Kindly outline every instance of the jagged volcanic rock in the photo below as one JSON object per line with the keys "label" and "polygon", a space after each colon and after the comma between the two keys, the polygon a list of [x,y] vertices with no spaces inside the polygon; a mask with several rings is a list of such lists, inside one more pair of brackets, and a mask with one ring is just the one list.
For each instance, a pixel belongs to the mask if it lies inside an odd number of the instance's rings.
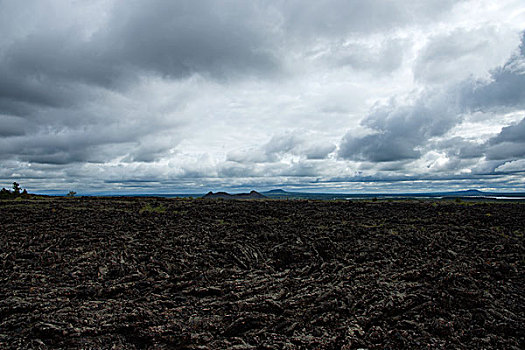
{"label": "jagged volcanic rock", "polygon": [[393,349],[525,349],[525,261],[523,204],[499,203],[456,203],[452,201],[353,201],[219,200],[140,198],[47,198],[40,200],[0,200],[0,349]]}

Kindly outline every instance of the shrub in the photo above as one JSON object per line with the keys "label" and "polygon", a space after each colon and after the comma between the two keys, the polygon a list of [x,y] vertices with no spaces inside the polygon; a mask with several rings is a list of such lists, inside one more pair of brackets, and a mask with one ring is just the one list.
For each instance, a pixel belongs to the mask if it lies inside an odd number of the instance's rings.
{"label": "shrub", "polygon": [[8,190],[4,188],[3,187],[0,191],[0,198],[12,198],[12,193]]}
{"label": "shrub", "polygon": [[149,203],[147,203],[144,207],[140,209],[139,213],[145,213],[143,212],[154,213],[164,213],[166,210],[166,208],[161,205],[157,206],[159,207],[154,207]]}

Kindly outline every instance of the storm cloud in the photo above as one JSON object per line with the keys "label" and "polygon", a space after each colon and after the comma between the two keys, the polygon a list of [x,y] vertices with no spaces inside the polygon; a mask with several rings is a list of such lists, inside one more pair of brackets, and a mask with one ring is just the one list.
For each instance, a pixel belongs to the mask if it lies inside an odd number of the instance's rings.
{"label": "storm cloud", "polygon": [[[361,125],[370,131],[369,135],[355,136],[350,131],[343,137],[338,155],[344,159],[373,162],[390,162],[421,159],[428,152],[445,151],[450,165],[454,165],[457,169],[465,163],[460,160],[474,159],[499,160],[505,162],[513,162],[524,156],[525,143],[525,119],[523,113],[525,97],[525,77],[523,48],[525,44],[525,36],[522,35],[521,44],[501,66],[493,67],[488,73],[488,78],[476,78],[472,77],[443,85],[438,89],[432,85],[428,86],[410,103],[399,103],[395,100],[377,107],[361,121]],[[499,133],[482,142],[479,136],[474,135],[474,141],[459,136],[447,137],[453,129],[465,121],[478,119],[477,114],[491,115],[496,120],[499,115],[510,112],[522,117],[513,124],[503,127]],[[438,61],[449,56],[451,51],[442,52],[434,61]],[[472,50],[472,42],[468,42],[466,50],[462,51],[460,56]],[[448,48],[457,46],[457,42],[441,44]],[[424,53],[418,60],[429,59],[426,47]],[[416,76],[421,68],[415,65]],[[485,124],[490,125],[491,121],[485,120]]]}
{"label": "storm cloud", "polygon": [[460,181],[478,186],[486,174],[500,177],[484,187],[523,188],[522,166],[525,111],[525,20],[520,1],[504,0],[495,5],[489,1],[285,1],[224,1],[102,0],[75,2],[59,0],[0,1],[0,187],[17,181],[34,191],[123,192],[186,192],[228,189],[287,187],[298,189],[351,191],[377,188],[391,179],[386,190],[396,190],[402,179],[437,181]]}
{"label": "storm cloud", "polygon": [[366,160],[374,162],[383,162],[419,158],[422,152],[416,148],[426,142],[429,138],[442,135],[461,120],[453,98],[450,94],[431,90],[418,97],[414,103],[407,105],[401,105],[396,101],[391,101],[386,105],[378,107],[366,118],[360,123],[374,133],[361,137],[354,137],[350,134],[346,135],[341,144],[339,155],[345,159]]}

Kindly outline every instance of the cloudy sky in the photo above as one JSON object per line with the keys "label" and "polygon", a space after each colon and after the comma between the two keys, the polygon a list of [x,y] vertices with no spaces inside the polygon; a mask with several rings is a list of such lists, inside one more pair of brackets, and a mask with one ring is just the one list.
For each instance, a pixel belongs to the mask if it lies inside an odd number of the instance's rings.
{"label": "cloudy sky", "polygon": [[75,190],[80,193],[198,193],[206,191],[283,188],[294,191],[383,192],[471,189],[525,191],[525,6],[522,0],[364,0],[180,0],[176,1],[148,0],[0,0],[0,186],[7,187],[15,180],[32,192]]}

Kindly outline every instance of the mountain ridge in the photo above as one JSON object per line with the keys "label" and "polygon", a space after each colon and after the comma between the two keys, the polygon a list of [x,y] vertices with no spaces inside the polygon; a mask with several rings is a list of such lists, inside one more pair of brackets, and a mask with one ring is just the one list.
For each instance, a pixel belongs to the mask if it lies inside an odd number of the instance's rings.
{"label": "mountain ridge", "polygon": [[217,192],[215,193],[211,191],[204,195],[203,198],[212,199],[219,199],[217,198],[224,199],[261,199],[268,198],[255,190],[253,190],[248,193],[244,193],[232,194],[225,192]]}

